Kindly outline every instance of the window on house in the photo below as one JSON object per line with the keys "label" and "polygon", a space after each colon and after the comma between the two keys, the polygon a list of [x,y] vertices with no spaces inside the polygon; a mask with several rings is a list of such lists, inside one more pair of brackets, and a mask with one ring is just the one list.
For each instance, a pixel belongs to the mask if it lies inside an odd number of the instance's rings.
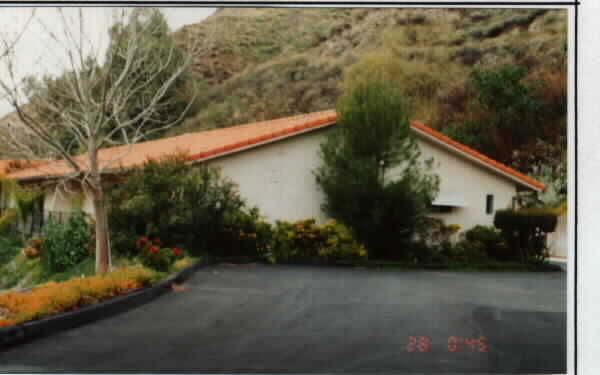
{"label": "window on house", "polygon": [[448,213],[452,212],[457,209],[467,206],[466,200],[462,193],[458,192],[447,191],[443,191],[438,194],[435,200],[431,202],[430,211],[432,213]]}
{"label": "window on house", "polygon": [[34,206],[32,213],[31,220],[31,232],[40,233],[43,227],[44,223],[44,200],[43,196],[35,201]]}
{"label": "window on house", "polygon": [[487,194],[486,197],[486,214],[492,214],[494,210],[494,198],[492,194]]}

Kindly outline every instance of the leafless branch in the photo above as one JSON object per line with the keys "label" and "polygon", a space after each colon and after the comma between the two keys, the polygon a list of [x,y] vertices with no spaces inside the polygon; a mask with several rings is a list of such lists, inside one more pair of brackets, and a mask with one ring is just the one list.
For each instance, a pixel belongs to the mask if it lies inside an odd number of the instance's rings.
{"label": "leafless branch", "polygon": [[[5,50],[0,56],[6,67],[7,77],[0,79],[0,90],[14,108],[23,128],[0,132],[0,140],[11,145],[12,149],[27,158],[57,158],[65,163],[71,171],[62,174],[58,187],[64,192],[76,181],[81,184],[84,192],[92,197],[97,215],[96,226],[98,254],[105,254],[108,242],[103,195],[102,176],[106,169],[113,168],[132,151],[134,145],[181,122],[196,100],[196,93],[192,94],[182,111],[164,119],[157,116],[172,104],[167,98],[170,91],[186,71],[190,69],[195,58],[211,47],[216,34],[216,23],[206,39],[202,41],[186,35],[183,55],[179,57],[175,41],[158,58],[150,46],[148,36],[153,34],[153,22],[136,22],[136,11],[119,10],[113,14],[112,24],[124,28],[117,39],[113,36],[107,52],[100,56],[101,50],[85,32],[85,19],[82,9],[78,10],[75,17],[69,17],[67,10],[57,9],[62,31],[54,33],[42,20],[37,20],[60,50],[63,73],[58,81],[48,77],[38,83],[19,77],[15,69],[20,64],[14,52],[15,43],[4,36],[0,41]],[[101,148],[117,144],[126,145],[117,154],[102,153]],[[72,140],[69,144],[57,139],[57,134],[66,135]],[[131,113],[131,102],[136,102],[136,113]],[[82,154],[75,156],[74,150],[84,150]],[[45,90],[52,90],[52,95],[45,95]],[[33,111],[24,110],[27,105],[32,107]]]}

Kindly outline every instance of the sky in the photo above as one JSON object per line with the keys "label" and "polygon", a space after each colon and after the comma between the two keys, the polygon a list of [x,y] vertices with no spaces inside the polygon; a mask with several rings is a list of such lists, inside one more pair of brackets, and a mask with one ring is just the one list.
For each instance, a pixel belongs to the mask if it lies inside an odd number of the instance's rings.
{"label": "sky", "polygon": [[[37,7],[35,11],[35,16],[19,39],[15,49],[15,57],[18,62],[15,69],[17,76],[30,75],[41,76],[45,74],[57,75],[64,71],[64,62],[66,55],[61,45],[49,36],[49,32],[55,33],[58,40],[63,42],[66,38],[62,30],[61,16],[54,7]],[[87,7],[82,9],[85,34],[90,36],[90,44],[101,51],[105,50],[108,40],[108,35],[107,31],[111,22],[111,15],[115,9],[107,7]],[[22,7],[0,7],[0,25],[2,25],[2,32],[7,40],[14,40],[27,23],[34,8]],[[214,12],[216,8],[160,8],[165,15],[172,31],[176,30],[185,25],[199,22]],[[63,8],[67,21],[75,20],[80,8]],[[12,111],[11,106],[4,99],[0,99],[0,117]],[[5,63],[0,61],[0,79],[6,79],[8,75]],[[76,27],[72,31],[79,31]]]}

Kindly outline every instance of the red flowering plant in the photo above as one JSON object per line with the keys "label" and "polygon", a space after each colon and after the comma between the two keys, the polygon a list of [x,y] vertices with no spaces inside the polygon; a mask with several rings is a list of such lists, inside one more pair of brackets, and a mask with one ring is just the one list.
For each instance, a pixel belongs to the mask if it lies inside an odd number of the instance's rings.
{"label": "red flowering plant", "polygon": [[141,250],[139,255],[143,265],[158,271],[168,271],[175,261],[184,257],[185,251],[179,248],[172,248],[160,247],[161,242],[158,237],[151,241],[147,236],[141,236],[136,242],[137,247]]}

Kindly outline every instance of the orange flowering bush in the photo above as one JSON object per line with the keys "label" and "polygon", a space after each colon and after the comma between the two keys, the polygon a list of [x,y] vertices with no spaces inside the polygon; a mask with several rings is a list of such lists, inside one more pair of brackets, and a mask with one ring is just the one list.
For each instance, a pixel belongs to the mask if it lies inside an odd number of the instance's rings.
{"label": "orange flowering bush", "polygon": [[122,267],[107,274],[84,278],[75,278],[59,283],[51,281],[34,287],[29,293],[9,292],[0,295],[0,311],[9,311],[0,316],[0,327],[12,325],[38,318],[51,314],[72,310],[87,304],[96,303],[113,296],[120,295],[149,284],[155,277],[154,272],[140,265]]}

